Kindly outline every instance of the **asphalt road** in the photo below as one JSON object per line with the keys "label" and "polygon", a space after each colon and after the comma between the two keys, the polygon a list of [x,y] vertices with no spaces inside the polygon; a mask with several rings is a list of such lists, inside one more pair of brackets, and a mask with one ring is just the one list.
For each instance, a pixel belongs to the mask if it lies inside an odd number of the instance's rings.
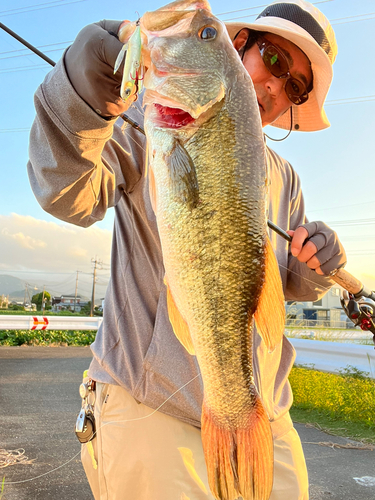
{"label": "asphalt road", "polygon": [[[23,448],[27,457],[34,460],[32,465],[19,464],[0,469],[0,479],[5,475],[6,484],[2,500],[93,500],[79,457],[80,446],[74,433],[74,425],[81,401],[78,392],[83,372],[89,365],[91,357],[90,349],[82,347],[0,347],[0,449],[13,450]],[[339,444],[348,444],[349,440],[328,435],[315,429],[296,424],[305,452],[310,481],[310,500],[375,500],[375,451],[350,449],[338,449],[318,444],[332,442]],[[70,461],[66,465],[50,473],[48,472]],[[364,478],[357,481],[353,478]]]}

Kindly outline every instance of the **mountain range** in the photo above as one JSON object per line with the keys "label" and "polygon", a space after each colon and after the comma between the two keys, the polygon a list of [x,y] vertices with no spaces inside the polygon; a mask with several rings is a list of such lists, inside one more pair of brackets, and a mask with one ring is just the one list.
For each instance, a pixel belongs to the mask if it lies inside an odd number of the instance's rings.
{"label": "mountain range", "polygon": [[[29,285],[22,279],[9,275],[0,274],[0,295],[9,296],[9,301],[25,301],[30,302],[32,296],[37,293],[41,292],[43,289],[43,284],[37,284]],[[63,295],[70,293],[74,296],[74,290],[70,291],[64,290],[59,291],[59,293],[52,293],[50,294],[56,296]],[[85,300],[90,300],[81,294],[79,291],[77,294]],[[101,297],[103,293],[103,289],[98,289],[98,293]],[[48,292],[48,284],[45,282],[45,288]]]}

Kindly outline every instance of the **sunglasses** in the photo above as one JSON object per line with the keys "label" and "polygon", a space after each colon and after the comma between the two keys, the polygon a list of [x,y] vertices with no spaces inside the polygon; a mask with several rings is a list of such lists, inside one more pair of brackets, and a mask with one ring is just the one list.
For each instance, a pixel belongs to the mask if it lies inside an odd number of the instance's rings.
{"label": "sunglasses", "polygon": [[277,47],[264,38],[259,36],[257,43],[263,62],[270,73],[277,78],[286,78],[285,91],[288,98],[293,104],[300,105],[306,102],[309,97],[307,88],[303,82],[291,76],[288,60],[282,50]]}

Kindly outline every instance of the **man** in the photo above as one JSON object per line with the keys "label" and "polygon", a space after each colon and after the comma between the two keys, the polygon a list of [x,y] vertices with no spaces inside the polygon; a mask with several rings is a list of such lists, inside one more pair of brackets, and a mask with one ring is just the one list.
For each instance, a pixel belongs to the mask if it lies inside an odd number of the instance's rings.
{"label": "man", "polygon": [[[174,335],[168,318],[162,257],[155,219],[148,194],[148,181],[144,174],[145,138],[132,127],[121,131],[122,120],[117,117],[123,112],[142,125],[143,112],[139,100],[129,110],[119,97],[120,75],[113,75],[113,66],[122,45],[115,38],[120,22],[104,21],[85,27],[35,94],[37,115],[31,132],[29,174],[33,191],[44,209],[62,220],[86,227],[103,218],[108,207],[114,207],[116,215],[112,248],[111,278],[106,295],[103,322],[92,347],[93,357],[88,376],[96,382],[95,415],[97,430],[92,453],[85,444],[82,449],[83,464],[96,500],[194,500],[213,499],[208,486],[199,428],[202,399],[202,387],[196,360],[186,352]],[[316,8],[304,0],[289,0],[268,7],[253,24],[228,24],[228,30],[247,70],[254,81],[262,123],[295,130],[321,130],[329,125],[322,106],[332,78],[332,65],[336,52],[334,34],[328,22]],[[269,218],[294,235],[291,247],[274,233],[270,235],[278,259],[286,300],[318,300],[332,284],[329,273],[345,264],[345,254],[334,232],[320,222],[306,223],[299,178],[288,163],[268,148],[269,188]],[[296,354],[286,338],[271,354],[256,332],[254,338],[254,373],[256,384],[270,419],[275,451],[274,484],[271,500],[306,500],[308,496],[307,473],[300,441],[289,416],[292,397],[287,379]]]}

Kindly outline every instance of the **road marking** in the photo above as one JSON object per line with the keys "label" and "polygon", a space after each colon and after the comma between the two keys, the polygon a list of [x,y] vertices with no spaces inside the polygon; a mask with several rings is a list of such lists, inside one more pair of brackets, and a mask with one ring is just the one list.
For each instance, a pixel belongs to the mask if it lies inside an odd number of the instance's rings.
{"label": "road marking", "polygon": [[364,476],[360,478],[353,477],[355,478],[353,478],[356,482],[356,483],[362,486],[369,487],[375,487],[375,477],[368,476]]}

